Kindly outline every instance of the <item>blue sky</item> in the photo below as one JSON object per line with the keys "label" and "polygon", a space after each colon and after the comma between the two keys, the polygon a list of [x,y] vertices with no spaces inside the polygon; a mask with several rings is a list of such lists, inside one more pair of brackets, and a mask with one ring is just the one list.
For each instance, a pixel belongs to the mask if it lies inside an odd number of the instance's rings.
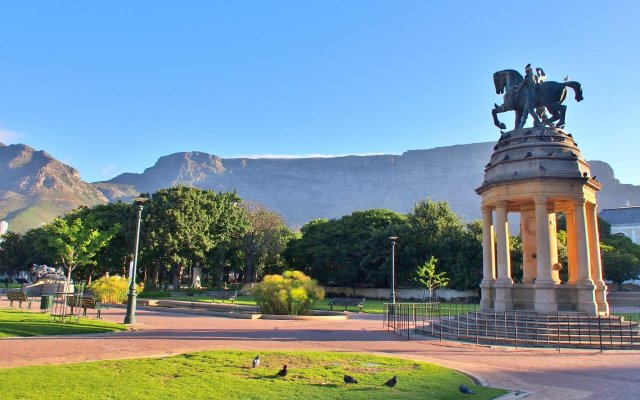
{"label": "blue sky", "polygon": [[[578,103],[568,98],[567,130],[574,135],[585,158],[608,161],[622,182],[640,184],[638,171],[640,84],[639,68],[640,1],[554,2],[545,8],[541,3],[457,1],[161,1],[0,1],[0,142],[25,144],[42,149],[79,170],[85,181],[105,180],[123,172],[142,172],[161,156],[181,151],[201,151],[225,157],[268,154],[275,155],[403,153],[407,150],[497,140],[500,131],[493,126],[490,111],[494,103],[503,103],[493,88],[492,72],[509,68],[521,70],[528,63],[545,68],[547,79],[560,81],[567,75],[583,84],[585,101]],[[500,116],[511,128],[513,112]]]}

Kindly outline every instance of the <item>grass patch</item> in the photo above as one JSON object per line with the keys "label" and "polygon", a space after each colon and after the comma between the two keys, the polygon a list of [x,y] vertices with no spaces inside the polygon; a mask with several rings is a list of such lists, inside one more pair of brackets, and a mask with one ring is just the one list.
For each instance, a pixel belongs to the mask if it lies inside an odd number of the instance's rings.
{"label": "grass patch", "polygon": [[103,333],[127,330],[126,326],[102,320],[94,320],[86,318],[79,318],[77,324],[69,323],[58,323],[50,322],[49,318],[49,314],[16,310],[1,309],[0,312],[0,338],[11,337],[24,337],[48,335],[84,334]]}
{"label": "grass patch", "polygon": [[[251,361],[257,353],[236,351],[209,351],[162,358],[94,362],[53,366],[41,366],[6,369],[0,375],[0,384],[5,398],[35,399],[81,399],[88,398],[111,399],[226,399],[367,399],[459,399],[465,397],[457,391],[460,384],[465,384],[477,392],[473,399],[492,399],[507,392],[500,389],[474,386],[472,381],[461,373],[432,364],[385,357],[343,353],[313,352],[260,352],[261,366],[255,369],[250,368]],[[395,389],[381,385],[395,374],[399,378]],[[346,373],[358,379],[358,384],[346,385],[342,379]],[[286,363],[290,371],[286,377],[277,377],[276,372]]]}

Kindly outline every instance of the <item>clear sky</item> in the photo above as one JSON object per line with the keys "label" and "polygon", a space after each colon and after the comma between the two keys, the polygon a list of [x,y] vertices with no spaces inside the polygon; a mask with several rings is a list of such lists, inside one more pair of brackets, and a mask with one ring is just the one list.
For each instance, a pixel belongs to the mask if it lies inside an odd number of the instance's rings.
{"label": "clear sky", "polygon": [[[162,156],[181,151],[201,151],[221,156],[402,153],[407,150],[497,140],[500,131],[493,126],[490,111],[494,103],[503,103],[493,88],[492,72],[510,68],[522,71],[527,63],[544,68],[548,80],[561,81],[567,75],[583,84],[585,101],[577,104],[569,93],[566,129],[574,135],[585,158],[610,162],[622,183],[640,184],[639,164],[640,66],[640,1],[612,1],[521,2],[509,1],[268,1],[20,1],[0,0],[0,142],[23,143],[44,151],[79,170],[85,181],[107,180],[122,172],[141,172]],[[514,113],[505,113],[500,118],[512,127]]]}

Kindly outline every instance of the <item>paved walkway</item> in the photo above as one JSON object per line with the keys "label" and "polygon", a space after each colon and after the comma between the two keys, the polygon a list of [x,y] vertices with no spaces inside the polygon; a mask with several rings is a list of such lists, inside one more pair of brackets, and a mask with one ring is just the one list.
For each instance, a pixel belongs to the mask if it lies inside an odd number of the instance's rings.
{"label": "paved walkway", "polygon": [[[407,340],[383,329],[379,315],[356,315],[348,321],[288,321],[235,319],[145,310],[138,310],[136,330],[122,333],[85,336],[18,338],[0,340],[1,368],[31,365],[55,364],[95,360],[163,356],[193,351],[223,349],[254,350],[317,350],[370,353],[431,362],[457,369],[472,375],[488,385],[533,393],[526,399],[636,399],[640,390],[640,351],[612,351],[602,354],[596,351],[564,350],[559,354],[554,350],[477,347],[473,345],[433,340]],[[112,308],[103,312],[104,319],[123,322],[124,309]],[[0,301],[0,307],[8,306]]]}

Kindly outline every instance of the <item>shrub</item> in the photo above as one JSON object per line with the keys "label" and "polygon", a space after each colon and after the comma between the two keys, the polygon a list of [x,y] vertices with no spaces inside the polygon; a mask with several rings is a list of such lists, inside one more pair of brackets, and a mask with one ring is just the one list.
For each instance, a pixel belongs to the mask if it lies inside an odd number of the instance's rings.
{"label": "shrub", "polygon": [[157,290],[145,290],[141,292],[140,292],[138,296],[140,298],[146,298],[150,299],[161,298],[171,297],[171,293],[169,291]]}
{"label": "shrub", "polygon": [[262,313],[268,314],[285,315],[300,315],[307,314],[315,302],[324,298],[324,290],[319,286],[317,282],[299,271],[286,271],[281,275],[269,275],[265,276],[262,282],[255,284],[253,288],[247,287],[243,289],[253,294],[256,302]]}
{"label": "shrub", "polygon": [[[88,287],[91,291],[96,299],[101,302],[119,304],[123,304],[127,302],[127,297],[129,289],[129,283],[127,278],[119,276],[106,276],[106,275],[96,280]],[[138,283],[136,289],[139,294],[142,291],[144,286],[142,283]]]}

